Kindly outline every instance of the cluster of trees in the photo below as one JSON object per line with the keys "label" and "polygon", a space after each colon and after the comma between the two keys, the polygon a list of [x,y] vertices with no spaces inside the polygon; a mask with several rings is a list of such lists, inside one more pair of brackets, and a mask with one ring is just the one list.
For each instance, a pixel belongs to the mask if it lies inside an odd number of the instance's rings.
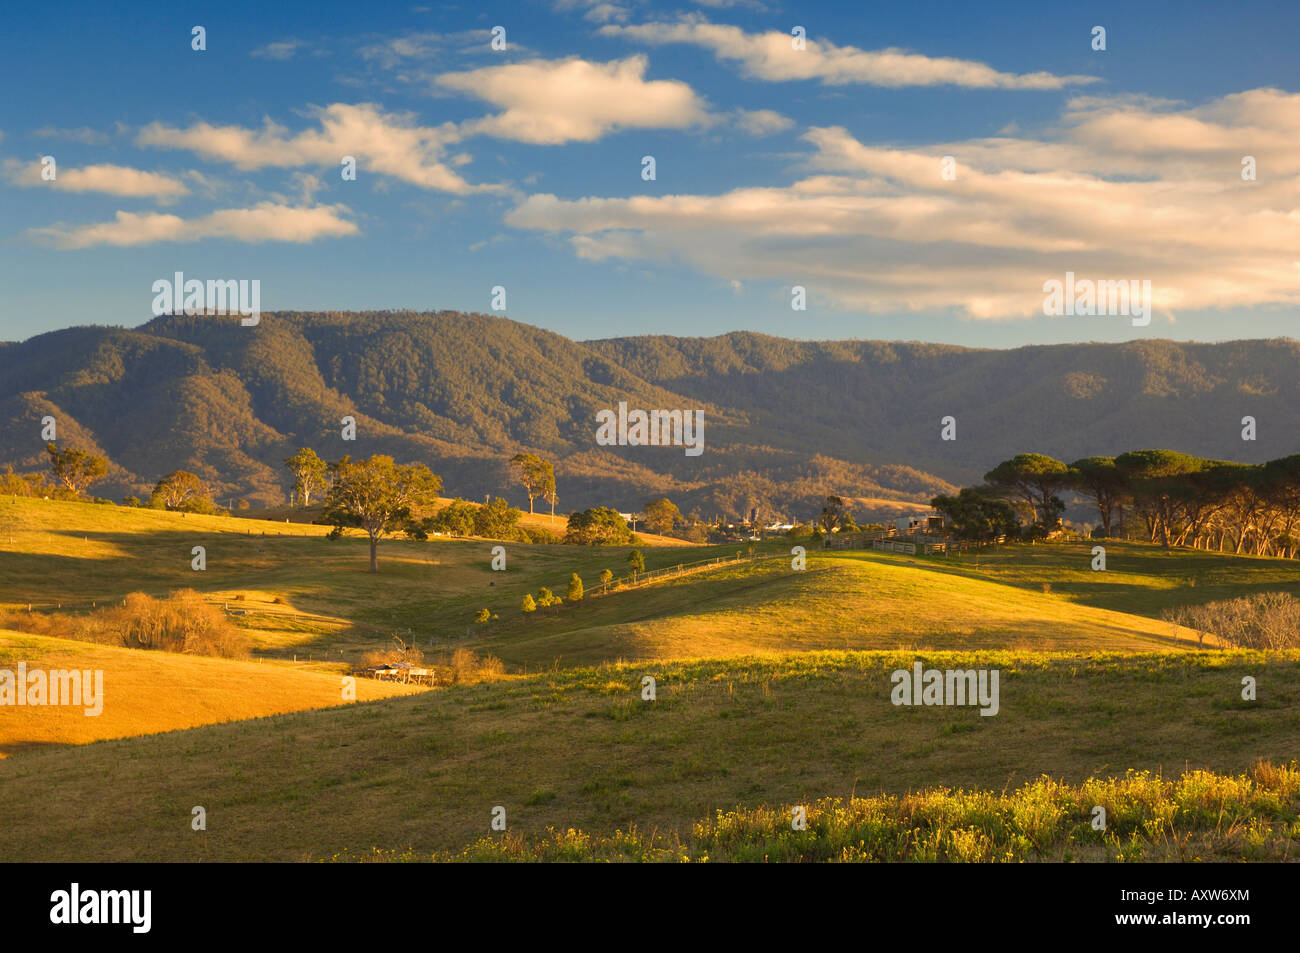
{"label": "cluster of trees", "polygon": [[436,532],[456,536],[477,536],[497,539],[526,541],[530,538],[517,525],[523,511],[510,506],[506,500],[497,497],[481,505],[475,505],[457,497],[436,514],[421,523],[423,534],[413,534],[423,539],[428,532]]}
{"label": "cluster of trees", "polygon": [[1138,450],[1111,457],[1087,457],[1068,464],[1039,453],[1020,454],[990,469],[982,486],[962,489],[956,496],[936,496],[931,502],[959,536],[974,539],[1021,532],[1022,523],[1032,535],[1046,535],[1059,526],[1067,504],[1061,494],[1072,494],[1088,502],[1096,510],[1100,524],[1094,535],[1103,538],[1140,538],[1166,546],[1182,546],[1294,558],[1300,551],[1300,454],[1255,465],[1197,457],[1168,450]]}
{"label": "cluster of trees", "polygon": [[[77,448],[62,448],[53,442],[47,442],[46,449],[49,459],[50,479],[41,473],[16,474],[10,466],[0,476],[0,494],[4,494],[72,500],[84,500],[92,487],[106,477],[108,470],[107,460],[103,457]],[[218,509],[205,482],[196,474],[182,470],[176,470],[159,478],[146,502],[133,495],[123,498],[124,505],[191,512],[212,513]],[[112,502],[96,498],[95,502]]]}
{"label": "cluster of trees", "polygon": [[74,448],[62,449],[53,442],[46,442],[46,449],[50,462],[50,480],[42,473],[15,474],[11,465],[0,476],[0,493],[16,496],[41,497],[51,496],[57,499],[80,500],[89,488],[104,478],[107,473],[107,462],[104,457]]}
{"label": "cluster of trees", "polygon": [[584,545],[620,545],[634,543],[636,538],[621,515],[613,509],[601,506],[574,512],[570,514],[564,542]]}

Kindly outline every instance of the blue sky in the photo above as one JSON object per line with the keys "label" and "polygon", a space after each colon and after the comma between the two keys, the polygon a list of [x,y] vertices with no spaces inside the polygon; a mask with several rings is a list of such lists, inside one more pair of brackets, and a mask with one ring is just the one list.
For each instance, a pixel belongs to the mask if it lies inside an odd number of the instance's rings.
{"label": "blue sky", "polygon": [[[505,4],[199,4],[61,4],[58,16],[28,5],[10,7],[0,45],[7,81],[0,107],[0,339],[14,340],[77,323],[136,325],[149,319],[153,282],[181,270],[187,277],[260,279],[263,311],[402,308],[490,311],[492,286],[507,288],[507,316],[579,339],[643,333],[710,335],[741,329],[804,338],[922,339],[979,346],[1163,337],[1206,340],[1296,335],[1300,281],[1300,100],[1294,54],[1300,11],[1286,3],[907,4],[731,2],[664,4],[555,0]],[[1041,283],[1069,271],[1101,280],[1152,280],[1155,318],[1144,328],[1118,316],[1043,317]],[[357,181],[341,180],[342,155],[357,156]],[[1258,163],[1258,179],[1245,182],[1238,169],[1247,154]],[[807,288],[807,311],[790,309],[792,286]],[[505,26],[506,51],[490,49],[491,27]],[[193,25],[206,28],[206,51],[190,49]],[[41,180],[39,161],[54,156],[57,179]],[[1091,49],[1093,26],[1106,27],[1106,51]],[[656,157],[656,180],[641,179],[644,155]],[[955,180],[940,178],[942,156],[955,157]],[[793,26],[805,27],[805,49],[791,48]]]}

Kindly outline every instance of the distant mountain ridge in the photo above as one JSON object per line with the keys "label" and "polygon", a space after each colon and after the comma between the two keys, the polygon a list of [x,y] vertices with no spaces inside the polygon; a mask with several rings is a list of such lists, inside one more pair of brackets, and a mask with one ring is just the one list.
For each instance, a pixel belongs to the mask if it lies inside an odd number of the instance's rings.
{"label": "distant mountain ridge", "polygon": [[[858,514],[907,508],[979,476],[1001,459],[1029,449],[1066,459],[1162,446],[1204,456],[1256,462],[1300,451],[1300,343],[1289,338],[1204,344],[1153,340],[984,350],[937,344],[865,341],[802,342],[742,331],[711,338],[648,336],[579,341],[500,317],[452,312],[264,312],[258,327],[240,327],[237,318],[163,315],[136,329],[96,326],[67,329],[0,346],[0,464],[28,470],[46,465],[39,420],[49,414],[58,420],[59,442],[106,455],[111,477],[93,491],[102,497],[145,492],[161,474],[182,467],[208,479],[219,497],[282,504],[290,483],[281,461],[300,446],[311,446],[328,459],[381,452],[427,463],[443,477],[445,493],[474,499],[490,492],[524,503],[503,462],[522,449],[556,460],[561,511],[602,503],[633,510],[653,496],[667,495],[686,510],[738,517],[757,507],[764,518],[811,516],[827,492],[859,499]],[[595,413],[624,400],[633,408],[704,410],[705,453],[689,458],[680,447],[605,447],[595,445]],[[1258,440],[1241,440],[1241,417],[1258,420]],[[357,419],[357,441],[341,440],[341,417]],[[955,417],[957,440],[940,440],[940,420]]]}

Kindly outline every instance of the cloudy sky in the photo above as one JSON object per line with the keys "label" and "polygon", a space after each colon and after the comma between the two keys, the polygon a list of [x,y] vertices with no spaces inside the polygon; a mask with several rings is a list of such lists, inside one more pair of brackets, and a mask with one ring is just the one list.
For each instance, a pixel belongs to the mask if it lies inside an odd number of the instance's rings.
{"label": "cloudy sky", "polygon": [[[493,286],[506,288],[508,316],[580,339],[652,332],[693,336],[742,329],[805,338],[921,339],[991,347],[1082,340],[1296,336],[1300,317],[1300,8],[1293,3],[840,3],[721,0],[662,4],[623,0],[547,0],[449,5],[325,3],[135,4],[113,13],[102,4],[11,5],[0,41],[5,87],[0,113],[0,339],[15,340],[67,325],[146,322],[157,278],[260,279],[263,309],[491,309]],[[1146,328],[1119,317],[1043,317],[1043,283],[1066,273],[1102,280],[1150,280],[1156,315]],[[806,288],[807,311],[791,310],[792,287]],[[206,50],[192,50],[192,27],[205,27]],[[343,156],[356,158],[356,181],[341,176]],[[505,50],[492,49],[493,27],[504,27]],[[1105,51],[1094,50],[1094,26],[1105,27]],[[48,155],[57,176],[41,176]]]}

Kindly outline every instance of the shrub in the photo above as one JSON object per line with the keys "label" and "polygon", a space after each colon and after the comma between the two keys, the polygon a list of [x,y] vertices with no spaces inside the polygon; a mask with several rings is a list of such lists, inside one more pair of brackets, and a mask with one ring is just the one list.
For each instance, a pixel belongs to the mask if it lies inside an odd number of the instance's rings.
{"label": "shrub", "polygon": [[406,663],[414,667],[423,667],[424,657],[422,650],[414,646],[409,646],[397,639],[398,648],[371,651],[365,654],[362,659],[362,667],[374,667],[389,664]]}
{"label": "shrub", "polygon": [[567,596],[567,601],[572,602],[576,602],[582,600],[584,593],[583,583],[579,575],[575,572],[571,576],[568,587]]}
{"label": "shrub", "polygon": [[138,647],[189,654],[235,658],[248,656],[250,647],[249,637],[232,624],[221,610],[207,603],[196,590],[187,589],[174,591],[163,601],[139,592],[128,594],[121,606],[104,611],[107,628],[127,647]]}
{"label": "shrub", "polygon": [[564,542],[564,538],[561,536],[544,528],[532,528],[524,527],[521,531],[527,538],[528,542],[536,544],[558,544]]}
{"label": "shrub", "polygon": [[534,612],[537,608],[536,602],[530,593],[524,595],[521,604],[521,610],[525,613],[529,613]]}
{"label": "shrub", "polygon": [[1280,649],[1300,647],[1300,601],[1285,592],[1266,592],[1243,597],[1166,610],[1161,616],[1167,621],[1195,630],[1203,643],[1203,634],[1213,634],[1228,646],[1253,649]]}
{"label": "shrub", "polygon": [[489,621],[490,617],[490,613],[488,609],[484,608],[477,613],[475,620],[478,623],[485,623]]}
{"label": "shrub", "polygon": [[504,675],[504,667],[500,659],[490,656],[480,658],[474,651],[464,648],[459,648],[453,654],[450,661],[451,680],[453,684],[471,684],[482,681],[491,681]]}
{"label": "shrub", "polygon": [[62,613],[38,614],[12,612],[0,617],[0,626],[38,634],[45,634],[108,645],[207,656],[242,658],[249,654],[251,644],[247,635],[231,623],[222,610],[206,602],[198,592],[187,589],[174,591],[165,599],[156,599],[142,592],[129,593],[120,606],[101,609],[85,615]]}
{"label": "shrub", "polygon": [[552,605],[556,600],[554,594],[546,587],[542,587],[539,591],[536,601],[537,606],[542,607],[546,607]]}

